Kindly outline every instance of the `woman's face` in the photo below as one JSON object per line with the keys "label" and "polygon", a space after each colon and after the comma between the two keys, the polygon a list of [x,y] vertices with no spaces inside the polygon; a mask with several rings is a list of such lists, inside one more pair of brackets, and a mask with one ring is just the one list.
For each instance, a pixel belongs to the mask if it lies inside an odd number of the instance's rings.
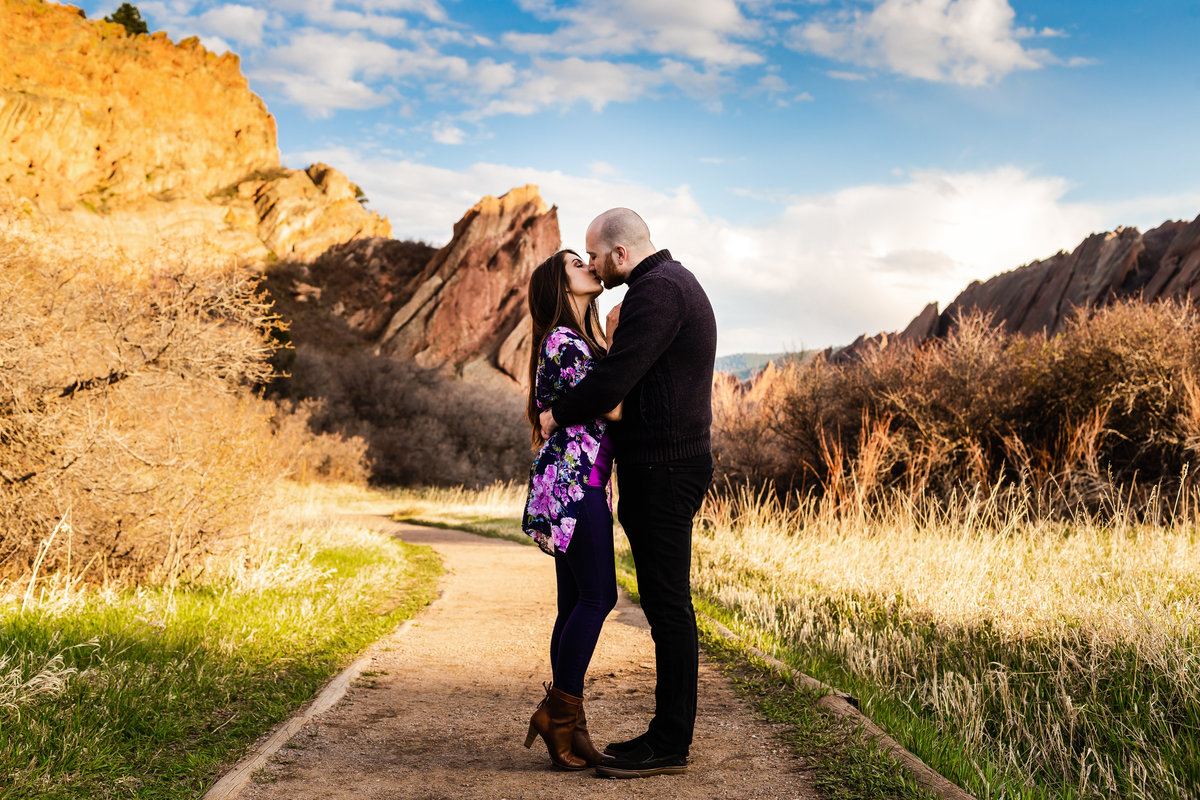
{"label": "woman's face", "polygon": [[599,280],[577,255],[567,254],[565,267],[568,284],[568,290],[570,294],[591,298],[597,296],[603,291],[603,286]]}

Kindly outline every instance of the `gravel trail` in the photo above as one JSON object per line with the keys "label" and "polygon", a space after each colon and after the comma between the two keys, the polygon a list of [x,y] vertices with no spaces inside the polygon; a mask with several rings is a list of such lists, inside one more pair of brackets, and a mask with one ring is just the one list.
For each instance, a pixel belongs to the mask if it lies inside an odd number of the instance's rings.
{"label": "gravel trail", "polygon": [[[548,641],[554,614],[554,574],[552,560],[533,547],[463,533],[397,523],[380,516],[360,516],[355,520],[411,543],[433,545],[448,568],[440,583],[442,594],[402,633],[385,637],[368,650],[371,663],[338,704],[300,731],[238,795],[245,800],[411,799],[416,800],[521,800],[525,798],[636,798],[813,800],[818,797],[802,764],[776,736],[777,727],[758,719],[719,670],[701,657],[699,714],[688,774],[626,780],[599,778],[593,771],[565,772],[553,769],[540,738],[531,751],[522,747],[529,717],[543,695],[542,681],[549,680]],[[585,695],[590,729],[598,746],[641,733],[653,709],[653,646],[643,612],[623,594],[604,627],[589,673]]]}

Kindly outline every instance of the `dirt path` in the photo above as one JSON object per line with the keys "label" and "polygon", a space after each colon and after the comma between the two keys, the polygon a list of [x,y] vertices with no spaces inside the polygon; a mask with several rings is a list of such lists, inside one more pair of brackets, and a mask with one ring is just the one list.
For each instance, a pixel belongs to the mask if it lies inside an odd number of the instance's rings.
{"label": "dirt path", "polygon": [[[735,694],[729,680],[701,658],[699,715],[688,774],[631,780],[599,779],[592,770],[570,773],[552,769],[540,739],[532,751],[521,747],[530,715],[543,694],[541,682],[549,679],[547,645],[554,614],[554,575],[551,560],[535,548],[469,534],[395,523],[380,517],[363,517],[360,521],[410,542],[433,545],[441,555],[449,573],[441,579],[443,593],[403,634],[385,638],[372,647],[369,670],[335,707],[300,732],[239,795],[245,800],[303,800],[321,798],[516,800],[524,798],[659,798],[807,800],[818,797],[800,763],[776,737],[776,727],[758,720]],[[589,724],[598,745],[640,734],[651,715],[653,703],[653,647],[643,613],[623,595],[605,625],[589,674],[586,691]]]}

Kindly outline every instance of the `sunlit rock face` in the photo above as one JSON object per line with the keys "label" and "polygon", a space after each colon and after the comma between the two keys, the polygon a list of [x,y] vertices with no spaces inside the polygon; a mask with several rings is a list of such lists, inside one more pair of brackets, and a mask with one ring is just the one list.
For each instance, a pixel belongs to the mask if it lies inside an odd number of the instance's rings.
{"label": "sunlit rock face", "polygon": [[193,38],[174,45],[164,33],[129,37],[121,25],[83,18],[76,8],[33,0],[2,0],[0,16],[0,181],[13,196],[28,199],[42,208],[70,208],[83,198],[97,206],[158,194],[205,195],[230,184],[249,173],[279,167],[275,122],[260,98],[250,91],[234,54],[215,56]]}
{"label": "sunlit rock face", "polygon": [[378,342],[381,353],[413,358],[424,366],[450,364],[465,375],[485,377],[489,371],[496,371],[513,381],[526,382],[531,325],[528,321],[527,299],[528,281],[533,269],[562,246],[556,208],[548,208],[533,185],[513,189],[500,198],[486,196],[455,225],[453,239],[434,256],[412,285],[410,298],[392,317]]}
{"label": "sunlit rock face", "polygon": [[275,260],[311,260],[330,246],[360,236],[390,236],[390,225],[358,203],[359,191],[344,175],[322,164],[300,172],[280,166],[275,123],[261,99],[250,90],[235,55],[210,53],[193,38],[174,44],[164,33],[129,37],[121,25],[85,19],[77,8],[34,0],[0,0],[0,206],[19,210],[34,229],[48,236],[68,236],[131,255],[161,255],[164,249],[192,261],[226,260],[260,266]]}
{"label": "sunlit rock face", "polygon": [[989,314],[1008,332],[1022,334],[1060,332],[1076,309],[1101,307],[1117,300],[1135,298],[1149,302],[1166,299],[1200,302],[1200,216],[1191,222],[1172,220],[1143,234],[1133,227],[1091,235],[1071,252],[1065,251],[966,287],[940,315],[935,304],[928,305],[901,334],[882,333],[871,337],[863,336],[839,352],[828,351],[827,356],[836,359],[856,358],[869,348],[886,347],[891,341],[904,341],[915,344],[948,334],[961,314],[976,311]]}

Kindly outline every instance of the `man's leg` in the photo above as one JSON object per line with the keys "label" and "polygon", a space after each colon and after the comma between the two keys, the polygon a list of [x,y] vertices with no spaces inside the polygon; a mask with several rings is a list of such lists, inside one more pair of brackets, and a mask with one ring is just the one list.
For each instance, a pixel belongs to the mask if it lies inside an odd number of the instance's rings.
{"label": "man's leg", "polygon": [[656,651],[656,712],[646,739],[655,752],[687,756],[695,721],[698,662],[698,642],[690,592],[691,524],[711,480],[711,461],[706,457],[683,462],[617,469],[621,493],[619,516],[629,539],[636,566],[641,603],[650,625]]}

